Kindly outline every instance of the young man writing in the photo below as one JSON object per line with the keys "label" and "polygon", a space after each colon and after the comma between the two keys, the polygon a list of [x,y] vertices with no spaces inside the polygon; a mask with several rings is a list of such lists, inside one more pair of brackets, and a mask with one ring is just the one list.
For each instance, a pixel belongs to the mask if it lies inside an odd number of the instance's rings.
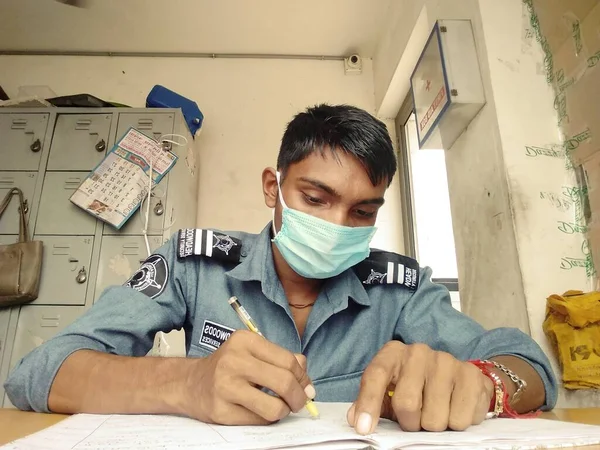
{"label": "young man writing", "polygon": [[[556,400],[556,382],[547,359],[535,342],[516,329],[486,330],[452,308],[447,289],[431,282],[431,271],[400,255],[368,250],[378,212],[396,169],[395,155],[385,126],[366,112],[353,107],[320,105],[297,115],[286,128],[276,167],[263,170],[262,183],[265,204],[274,210],[274,218],[259,235],[207,230],[182,230],[152,256],[124,286],[108,288],[90,310],[67,329],[26,356],[9,377],[5,388],[12,402],[21,409],[62,412],[183,414],[203,421],[225,424],[268,424],[302,408],[308,399],[352,402],[347,421],[362,435],[373,431],[380,416],[396,420],[404,430],[462,430],[485,419],[486,414],[508,409],[513,414],[551,408]],[[145,358],[156,332],[184,328],[188,358]],[[246,331],[227,299],[236,295],[262,331],[264,337]]]}

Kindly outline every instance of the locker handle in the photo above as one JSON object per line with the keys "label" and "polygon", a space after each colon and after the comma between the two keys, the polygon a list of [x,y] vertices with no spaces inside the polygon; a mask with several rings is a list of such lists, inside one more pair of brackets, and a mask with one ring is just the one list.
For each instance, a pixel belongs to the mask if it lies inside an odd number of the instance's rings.
{"label": "locker handle", "polygon": [[87,273],[85,269],[85,267],[83,267],[78,273],[77,277],[76,278],[77,283],[82,284],[86,282],[87,280]]}
{"label": "locker handle", "polygon": [[41,149],[41,143],[40,139],[36,139],[30,146],[30,150],[35,153],[39,152]]}
{"label": "locker handle", "polygon": [[103,152],[106,148],[106,143],[104,139],[101,139],[95,146],[96,151],[101,152]]}

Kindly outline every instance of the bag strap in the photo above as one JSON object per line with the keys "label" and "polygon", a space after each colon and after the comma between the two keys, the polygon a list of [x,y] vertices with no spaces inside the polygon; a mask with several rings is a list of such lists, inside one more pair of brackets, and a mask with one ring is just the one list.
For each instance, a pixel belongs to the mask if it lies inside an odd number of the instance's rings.
{"label": "bag strap", "polygon": [[0,204],[0,219],[8,206],[11,200],[13,195],[18,194],[20,206],[19,207],[20,216],[19,237],[19,242],[29,242],[29,233],[25,210],[26,206],[23,193],[20,188],[12,188],[7,194],[4,198]]}

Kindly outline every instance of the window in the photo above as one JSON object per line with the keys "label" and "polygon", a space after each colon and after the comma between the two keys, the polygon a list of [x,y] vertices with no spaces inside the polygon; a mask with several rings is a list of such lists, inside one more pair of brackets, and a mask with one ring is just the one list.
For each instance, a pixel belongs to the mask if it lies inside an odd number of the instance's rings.
{"label": "window", "polygon": [[408,255],[417,259],[421,266],[430,266],[433,271],[433,281],[445,285],[450,292],[453,306],[460,311],[459,283],[447,178],[444,150],[419,149],[416,122],[412,106],[412,97],[408,97],[396,120],[396,126],[400,140],[399,166],[401,178],[401,191],[403,210],[403,222],[405,234],[405,248]]}

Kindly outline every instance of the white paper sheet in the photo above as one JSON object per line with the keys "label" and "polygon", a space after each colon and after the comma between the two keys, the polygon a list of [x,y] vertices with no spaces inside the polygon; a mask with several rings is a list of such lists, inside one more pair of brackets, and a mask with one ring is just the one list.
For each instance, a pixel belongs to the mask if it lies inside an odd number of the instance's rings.
{"label": "white paper sheet", "polygon": [[533,449],[539,446],[560,448],[600,443],[600,427],[539,419],[500,419],[490,420],[463,432],[432,433],[428,432],[409,433],[401,431],[397,424],[382,420],[375,434],[362,439],[347,425],[345,417],[349,404],[335,403],[318,403],[321,419],[313,420],[305,413],[290,416],[276,424],[264,427],[232,427],[208,425],[191,419],[171,416],[123,415],[92,415],[84,414],[73,416],[49,428],[0,448],[4,450],[63,450],[67,449],[88,450],[156,450],[160,449],[261,450],[284,448],[307,448],[314,450],[362,449],[371,446],[382,449],[411,448],[421,450],[445,448],[456,448]]}

